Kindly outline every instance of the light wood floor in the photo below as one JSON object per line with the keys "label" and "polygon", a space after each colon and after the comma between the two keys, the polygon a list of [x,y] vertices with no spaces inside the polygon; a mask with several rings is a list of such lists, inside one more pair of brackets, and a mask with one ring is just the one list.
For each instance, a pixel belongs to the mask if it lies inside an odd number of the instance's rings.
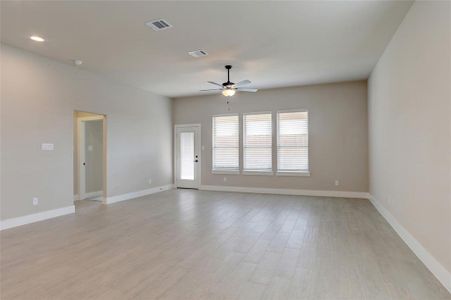
{"label": "light wood floor", "polygon": [[367,200],[353,199],[248,194],[179,190],[173,190],[138,199],[106,206],[93,202],[80,203],[75,214],[3,231],[1,235],[1,299],[279,299],[384,299],[451,299],[448,293],[400,239]]}

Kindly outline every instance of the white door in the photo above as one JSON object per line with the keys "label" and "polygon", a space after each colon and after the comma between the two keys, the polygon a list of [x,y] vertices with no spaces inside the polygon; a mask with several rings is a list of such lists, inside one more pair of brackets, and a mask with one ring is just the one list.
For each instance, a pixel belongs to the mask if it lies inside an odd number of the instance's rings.
{"label": "white door", "polygon": [[175,169],[176,167],[175,174],[176,174],[175,183],[177,187],[190,188],[199,188],[200,184],[200,174],[201,176],[200,168],[201,161],[200,148],[200,125],[175,125]]}
{"label": "white door", "polygon": [[[104,168],[105,160],[104,156],[105,151],[104,134],[104,116],[99,115],[97,116],[77,117],[77,139],[78,187],[78,196],[76,200],[82,200],[99,196],[104,195]],[[94,123],[92,122],[103,122],[101,123]],[[102,128],[98,128],[100,124]]]}
{"label": "white door", "polygon": [[78,130],[79,136],[79,142],[78,146],[79,146],[78,152],[79,158],[78,162],[79,164],[79,200],[82,200],[86,198],[86,167],[85,138],[85,121],[81,120],[79,120],[78,126],[79,126]]}

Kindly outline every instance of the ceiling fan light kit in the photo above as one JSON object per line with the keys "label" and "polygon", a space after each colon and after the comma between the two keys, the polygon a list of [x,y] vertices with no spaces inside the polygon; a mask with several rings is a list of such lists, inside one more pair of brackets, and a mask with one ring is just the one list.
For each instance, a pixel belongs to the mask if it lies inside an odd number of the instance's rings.
{"label": "ceiling fan light kit", "polygon": [[227,97],[231,97],[231,96],[235,95],[235,90],[233,89],[226,88],[228,89],[224,89],[222,92],[223,95]]}
{"label": "ceiling fan light kit", "polygon": [[223,93],[221,94],[227,97],[231,97],[235,95],[236,91],[243,92],[257,92],[257,89],[253,88],[246,87],[242,87],[251,83],[251,81],[249,80],[243,80],[237,83],[236,84],[230,81],[230,71],[232,67],[231,65],[226,65],[225,67],[227,71],[227,81],[222,84],[217,83],[212,81],[208,81],[210,84],[218,86],[220,88],[200,90],[203,91],[215,91]]}

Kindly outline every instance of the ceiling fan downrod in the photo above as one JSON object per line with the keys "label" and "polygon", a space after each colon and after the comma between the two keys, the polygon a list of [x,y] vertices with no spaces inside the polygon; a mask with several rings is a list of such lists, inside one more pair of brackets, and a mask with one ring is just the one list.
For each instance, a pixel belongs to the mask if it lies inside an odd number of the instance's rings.
{"label": "ceiling fan downrod", "polygon": [[229,86],[230,85],[234,83],[230,82],[230,71],[232,67],[232,65],[226,65],[225,67],[227,70],[227,81],[225,85],[225,86]]}

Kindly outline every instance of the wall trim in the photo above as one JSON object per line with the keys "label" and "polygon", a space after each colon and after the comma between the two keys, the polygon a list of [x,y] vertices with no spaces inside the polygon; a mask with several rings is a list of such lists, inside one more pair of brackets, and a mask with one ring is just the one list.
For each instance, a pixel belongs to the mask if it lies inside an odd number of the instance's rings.
{"label": "wall trim", "polygon": [[103,195],[103,191],[101,190],[99,191],[92,192],[86,193],[85,192],[84,197],[82,200],[79,195],[80,194],[75,194],[74,197],[74,201],[85,200],[89,198],[94,198],[92,199],[88,199],[91,200],[101,201],[101,199]]}
{"label": "wall trim", "polygon": [[110,204],[123,201],[129,200],[140,197],[160,192],[172,189],[173,188],[173,184],[167,184],[169,185],[165,185],[152,188],[123,194],[112,196],[106,198],[106,204]]}
{"label": "wall trim", "polygon": [[391,226],[395,231],[407,245],[429,270],[451,294],[451,273],[442,265],[437,261],[433,255],[429,253],[417,239],[405,229],[387,209],[376,199],[372,196],[370,196],[369,200],[377,210]]}
{"label": "wall trim", "polygon": [[99,191],[89,192],[84,194],[83,197],[84,195],[83,199],[79,199],[81,200],[84,200],[90,198],[98,197],[103,196],[103,191],[101,190]]}
{"label": "wall trim", "polygon": [[352,198],[369,199],[369,193],[364,192],[342,191],[311,190],[295,189],[264,188],[247,187],[227,186],[223,186],[202,185],[198,188],[201,190],[214,191],[235,192],[248,193],[273,194],[288,195],[315,196],[334,197]]}
{"label": "wall trim", "polygon": [[11,218],[0,221],[0,230],[3,230],[19,226],[28,224],[45,220],[65,215],[75,213],[75,205],[60,208],[41,212],[27,215],[19,217]]}

